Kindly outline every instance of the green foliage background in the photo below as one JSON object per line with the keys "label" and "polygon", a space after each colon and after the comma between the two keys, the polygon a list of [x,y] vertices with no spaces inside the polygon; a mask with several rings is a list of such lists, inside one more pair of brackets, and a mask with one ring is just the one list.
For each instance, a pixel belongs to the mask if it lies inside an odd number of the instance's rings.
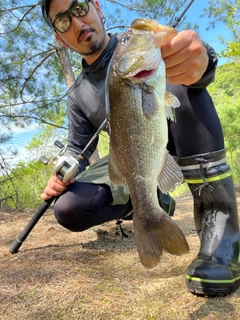
{"label": "green foliage background", "polygon": [[[43,190],[52,171],[52,166],[45,166],[37,160],[42,154],[50,158],[57,152],[57,148],[53,146],[53,141],[57,139],[65,144],[67,132],[66,101],[67,87],[64,78],[63,71],[59,63],[57,51],[51,31],[45,24],[41,16],[39,2],[35,3],[31,0],[0,0],[0,65],[1,69],[0,86],[0,117],[1,121],[0,134],[0,207],[6,204],[13,208],[21,209],[26,208],[36,208],[41,202],[39,195]],[[223,66],[218,67],[215,82],[209,86],[208,90],[212,96],[223,127],[228,160],[232,167],[235,183],[240,185],[240,147],[239,143],[240,131],[239,117],[240,113],[240,58],[239,23],[240,0],[210,0],[204,14],[210,18],[210,27],[215,27],[220,20],[230,31],[232,35],[231,39],[221,39],[226,47],[220,55],[230,60]],[[157,19],[161,19],[161,23],[172,25],[175,17],[179,15],[186,6],[186,2],[182,0],[178,1],[146,0],[138,1],[132,0],[120,2],[111,0],[111,11],[107,0],[101,3],[107,20],[106,28],[110,27],[129,24],[126,13],[133,12],[137,15]],[[11,136],[11,130],[12,126],[26,127],[32,124],[38,125],[42,132],[33,138],[28,147],[31,155],[25,162],[21,162],[14,166],[9,165],[7,158],[16,156],[16,150],[3,150],[2,147]],[[74,75],[79,75],[81,68],[81,58],[71,51],[69,57]],[[108,153],[108,144],[109,140],[106,134],[101,134],[98,150],[101,157]],[[191,26],[184,17],[178,27],[179,30],[188,28],[197,29],[197,25]]]}
{"label": "green foliage background", "polygon": [[233,63],[228,63],[222,66],[218,67],[214,83],[209,86],[209,91],[213,99],[221,121],[224,133],[226,147],[228,160],[232,168],[235,183],[240,184],[240,115],[240,76],[239,78],[240,70],[240,64],[232,62]]}

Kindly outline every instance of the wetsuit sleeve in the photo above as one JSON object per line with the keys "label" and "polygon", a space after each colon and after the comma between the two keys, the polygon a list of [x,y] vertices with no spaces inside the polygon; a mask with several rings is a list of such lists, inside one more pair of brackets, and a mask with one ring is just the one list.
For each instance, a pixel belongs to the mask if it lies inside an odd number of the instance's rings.
{"label": "wetsuit sleeve", "polygon": [[[65,155],[70,155],[75,158],[79,155],[93,136],[97,130],[93,125],[86,117],[74,100],[71,96],[68,96],[68,114],[69,130]],[[83,159],[80,163],[78,173],[84,171],[89,164],[89,159],[92,154],[95,150],[98,142],[98,137],[83,155]]]}
{"label": "wetsuit sleeve", "polygon": [[214,81],[216,68],[217,67],[218,59],[215,51],[211,46],[204,42],[203,43],[207,51],[209,59],[208,67],[207,68],[201,79],[195,83],[189,86],[191,88],[200,89],[205,88],[211,83]]}

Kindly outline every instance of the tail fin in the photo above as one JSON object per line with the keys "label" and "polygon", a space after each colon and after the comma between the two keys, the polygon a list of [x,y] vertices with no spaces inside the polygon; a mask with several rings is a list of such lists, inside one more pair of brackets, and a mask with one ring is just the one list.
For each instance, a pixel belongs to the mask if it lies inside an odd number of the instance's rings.
{"label": "tail fin", "polygon": [[172,219],[166,214],[164,212],[159,215],[159,211],[156,215],[152,215],[151,219],[143,220],[138,218],[138,215],[133,215],[134,232],[135,240],[140,259],[144,267],[148,268],[152,268],[158,265],[160,261],[162,255],[162,251],[165,250],[172,254],[180,255],[188,252],[189,248],[188,244],[184,235],[180,229]]}

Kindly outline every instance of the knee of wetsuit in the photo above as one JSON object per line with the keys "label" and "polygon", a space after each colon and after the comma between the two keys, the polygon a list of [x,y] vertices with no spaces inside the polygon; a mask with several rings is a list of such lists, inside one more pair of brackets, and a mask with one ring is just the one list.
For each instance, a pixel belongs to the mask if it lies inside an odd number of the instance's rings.
{"label": "knee of wetsuit", "polygon": [[83,231],[94,225],[99,224],[104,217],[102,219],[98,217],[102,212],[105,205],[109,206],[112,199],[111,192],[107,189],[100,186],[94,185],[91,186],[87,184],[83,193],[83,189],[78,192],[73,188],[67,192],[61,195],[57,200],[54,206],[54,213],[57,221],[61,225],[71,231],[78,232]]}
{"label": "knee of wetsuit", "polygon": [[[67,229],[71,231],[75,231],[73,229],[73,221],[72,223],[73,217],[73,212],[69,203],[63,196],[62,196],[58,198],[54,205],[54,214],[57,221],[60,225]],[[76,216],[76,211],[74,215]]]}

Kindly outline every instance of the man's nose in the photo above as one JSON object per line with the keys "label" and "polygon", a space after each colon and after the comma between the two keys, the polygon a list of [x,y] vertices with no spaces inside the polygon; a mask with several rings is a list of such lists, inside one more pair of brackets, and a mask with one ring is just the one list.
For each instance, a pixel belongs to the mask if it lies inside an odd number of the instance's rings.
{"label": "man's nose", "polygon": [[75,31],[79,31],[83,28],[84,24],[81,19],[81,17],[77,17],[73,15],[71,15],[72,24],[72,28],[73,27]]}

